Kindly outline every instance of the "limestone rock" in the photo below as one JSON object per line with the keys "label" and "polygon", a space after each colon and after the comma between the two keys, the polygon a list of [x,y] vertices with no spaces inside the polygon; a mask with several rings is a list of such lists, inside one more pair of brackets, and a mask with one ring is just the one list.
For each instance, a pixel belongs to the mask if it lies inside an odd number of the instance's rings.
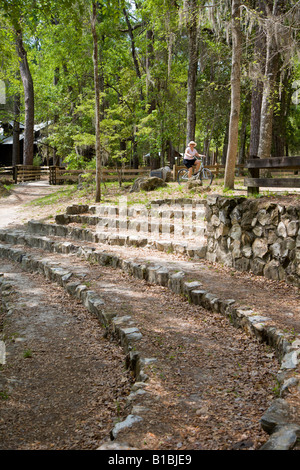
{"label": "limestone rock", "polygon": [[142,190],[147,191],[151,191],[159,187],[163,187],[167,186],[167,184],[163,179],[156,177],[140,177],[135,180],[130,190],[130,192],[137,192]]}
{"label": "limestone rock", "polygon": [[134,424],[138,423],[143,420],[142,419],[140,416],[136,415],[128,415],[126,419],[124,421],[117,423],[111,432],[111,437],[113,440],[116,439],[116,438],[120,431],[125,430],[123,429],[131,428]]}
{"label": "limestone rock", "polygon": [[272,434],[270,438],[259,450],[291,450],[294,446],[297,441],[300,431],[300,427],[296,425],[288,425],[280,427],[277,431]]}
{"label": "limestone rock", "polygon": [[279,236],[285,238],[287,235],[287,230],[285,225],[283,221],[279,222],[277,229],[277,232]]}
{"label": "limestone rock", "polygon": [[258,222],[263,226],[268,225],[269,225],[271,221],[270,215],[267,213],[266,209],[262,209],[258,212],[257,217]]}
{"label": "limestone rock", "polygon": [[198,189],[202,187],[202,182],[199,180],[190,180],[192,181],[188,181],[186,187],[189,190]]}
{"label": "limestone rock", "polygon": [[267,263],[264,269],[264,274],[267,278],[275,280],[281,280],[285,279],[285,274],[284,270],[279,261],[273,260],[272,260],[268,263]]}
{"label": "limestone rock", "polygon": [[262,417],[260,421],[263,429],[265,431],[269,434],[272,434],[275,430],[277,426],[282,426],[292,422],[293,413],[288,403],[283,399],[278,399],[274,401]]}
{"label": "limestone rock", "polygon": [[268,251],[268,246],[265,240],[263,239],[256,239],[253,244],[252,247],[253,253],[255,257],[263,258],[263,257]]}

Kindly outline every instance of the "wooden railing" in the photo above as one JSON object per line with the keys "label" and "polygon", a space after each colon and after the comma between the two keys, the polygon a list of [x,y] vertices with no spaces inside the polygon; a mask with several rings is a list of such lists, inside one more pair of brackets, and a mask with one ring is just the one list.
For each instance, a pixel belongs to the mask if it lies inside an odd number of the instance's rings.
{"label": "wooden railing", "polygon": [[21,182],[34,181],[40,180],[43,176],[48,178],[49,172],[49,167],[47,166],[20,165],[15,165],[17,166],[0,167],[0,179],[2,180],[4,179],[11,180],[11,182],[16,184]]}
{"label": "wooden railing", "polygon": [[[264,159],[260,159],[256,157],[252,157],[243,165],[236,165],[236,172],[239,176],[245,169],[251,175],[243,180],[249,195],[258,194],[260,187],[281,188],[300,188],[300,176],[296,174],[300,167],[300,156],[284,157]],[[0,167],[0,179],[10,180],[15,183],[40,180],[43,177],[49,177],[49,184],[54,185],[70,182],[77,183],[79,175],[89,174],[95,175],[95,170],[88,172],[84,170],[68,170],[64,167],[52,166],[42,166],[42,167],[23,165],[16,165],[18,166]],[[102,168],[102,179],[104,182],[111,181],[130,181],[140,176],[146,176],[150,175],[150,168],[128,169]],[[222,176],[225,169],[224,165],[217,164],[206,166],[212,171],[216,177]],[[172,171],[173,181],[176,181],[178,170],[185,167],[182,165],[174,165]],[[260,174],[260,170],[270,173],[271,177],[269,175],[264,177]],[[292,178],[289,173],[294,173]],[[274,173],[277,176],[273,177]]]}
{"label": "wooden railing", "polygon": [[[69,170],[63,167],[52,166],[54,167],[49,167],[49,183],[54,185],[61,184],[68,182],[77,182],[80,175],[90,174],[95,176],[96,172],[95,170],[88,171],[84,170]],[[102,168],[102,181],[106,182],[109,181],[129,181],[134,179],[139,176],[149,175],[150,170],[149,168],[129,169],[116,169]]]}
{"label": "wooden railing", "polygon": [[254,195],[259,193],[259,187],[292,188],[300,188],[300,176],[288,177],[260,177],[260,170],[264,170],[268,173],[275,172],[279,170],[283,172],[291,171],[295,173],[300,169],[300,156],[296,156],[292,157],[277,157],[262,159],[255,157],[250,158],[245,165],[249,172],[251,177],[244,179],[244,184],[247,188],[248,195]]}
{"label": "wooden railing", "polygon": [[[48,176],[50,185],[62,184],[68,182],[73,183],[78,182],[79,175],[90,174],[95,175],[95,170],[88,171],[84,170],[69,170],[61,166],[44,166],[40,167],[21,165],[5,167],[0,168],[0,176],[3,175],[11,177],[15,183],[41,179],[42,176]],[[145,167],[144,168],[134,169],[128,169],[102,168],[102,177],[103,181],[129,181],[134,179],[139,176],[143,176],[150,175],[151,168]],[[206,166],[214,173],[215,177],[222,176],[226,166],[219,164]],[[176,181],[178,170],[185,167],[182,165],[174,165],[172,173],[173,180]],[[237,171],[241,171],[244,169],[244,165],[237,165]]]}
{"label": "wooden railing", "polygon": [[14,176],[14,171],[12,166],[8,166],[10,167],[0,167],[0,181],[2,180],[9,181],[13,182]]}
{"label": "wooden railing", "polygon": [[14,179],[15,183],[25,182],[30,181],[35,181],[40,180],[41,176],[41,169],[39,166],[27,165],[16,165],[14,168]]}
{"label": "wooden railing", "polygon": [[60,170],[65,170],[65,168],[64,167],[54,166],[50,166],[49,169],[49,183],[50,185],[54,185],[59,184],[58,181],[59,174]]}
{"label": "wooden railing", "polygon": [[[43,166],[21,165],[5,167],[0,167],[0,178],[11,179],[16,184],[22,182],[40,180],[42,176],[49,177],[49,184],[52,185],[62,184],[68,182],[78,182],[79,175],[90,174],[95,175],[96,171],[94,170],[89,171],[83,170],[69,170],[64,167],[54,166]],[[102,181],[129,181],[135,179],[136,177],[150,174],[150,168],[128,169],[116,169],[102,168]]]}

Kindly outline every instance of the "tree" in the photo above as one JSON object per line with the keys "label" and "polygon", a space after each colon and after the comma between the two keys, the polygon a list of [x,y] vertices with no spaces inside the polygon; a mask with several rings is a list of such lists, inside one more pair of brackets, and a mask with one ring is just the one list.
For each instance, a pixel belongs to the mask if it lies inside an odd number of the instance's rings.
{"label": "tree", "polygon": [[197,0],[188,0],[186,3],[186,21],[188,37],[188,66],[187,89],[187,114],[186,145],[190,141],[195,139],[196,121],[196,84],[197,76],[198,54],[198,24],[197,19],[198,7]]}
{"label": "tree", "polygon": [[25,109],[24,149],[23,152],[23,164],[30,165],[33,163],[33,152],[34,130],[34,90],[32,77],[28,61],[26,48],[24,44],[23,37],[24,24],[26,23],[24,16],[26,13],[26,8],[31,8],[32,6],[25,0],[20,1],[22,2],[2,1],[0,6],[3,10],[14,31],[16,40],[16,49],[19,61],[20,74],[24,89]]}
{"label": "tree", "polygon": [[[297,80],[286,54],[289,44],[286,40],[288,31],[298,31],[295,25],[296,13],[292,0],[286,2],[284,14],[278,15],[262,10],[262,6],[273,6],[274,0],[246,0],[242,6],[244,14],[240,23],[238,12],[233,22],[232,9],[238,2],[224,2],[196,0],[141,0],[137,2],[109,0],[85,2],[81,0],[62,0],[58,3],[53,0],[0,0],[0,5],[7,16],[6,23],[19,28],[28,65],[34,85],[34,115],[36,122],[51,121],[46,143],[55,149],[61,163],[75,167],[97,166],[101,147],[101,165],[130,163],[137,167],[144,155],[150,154],[156,165],[164,165],[167,148],[170,162],[183,150],[187,140],[196,139],[206,152],[226,155],[226,142],[228,147],[226,185],[232,184],[236,159],[239,153],[242,159],[248,152],[249,111],[246,106],[239,110],[239,101],[247,105],[249,92],[253,90],[250,144],[250,154],[257,154],[262,93],[260,86],[263,82],[266,59],[264,52],[258,56],[258,51],[263,51],[269,19],[273,26],[276,50],[280,52],[277,77],[274,84],[275,97],[272,122],[273,148],[278,154],[284,148],[295,149],[298,116],[291,102],[293,80]],[[12,97],[20,90],[11,84],[16,72],[14,64],[5,57],[0,67],[1,80],[9,62],[11,69],[9,73],[10,120],[13,120]],[[4,39],[0,29],[1,49],[18,56],[14,47],[16,36]],[[236,41],[242,29],[245,38],[242,59]],[[24,119],[24,93],[21,88],[21,104],[20,121]],[[100,101],[100,116],[96,107]],[[242,130],[238,136],[237,125]],[[259,67],[254,68],[259,58]]]}
{"label": "tree", "polygon": [[[285,108],[282,116],[286,116],[287,109],[284,100],[286,95],[287,83],[287,78],[290,74],[292,55],[295,49],[297,42],[297,35],[299,31],[299,18],[297,14],[297,2],[280,0],[275,0],[266,3],[267,16],[263,18],[262,23],[266,39],[266,56],[261,109],[260,130],[258,152],[258,158],[269,158],[272,154],[272,143],[274,135],[273,131],[274,115],[275,107],[279,104],[278,93],[278,82],[280,79],[280,88],[286,88],[282,94],[282,108]],[[283,119],[282,125],[284,128],[286,118]]]}
{"label": "tree", "polygon": [[[264,32],[262,26],[258,20],[255,25],[255,31],[253,59],[251,63],[252,86],[251,89],[251,111],[250,126],[251,130],[250,135],[250,141],[249,150],[250,156],[258,156],[258,151],[260,136],[261,109],[263,88],[263,79],[265,63],[265,54],[266,44]],[[257,0],[256,4],[256,8],[260,15],[266,16],[265,3],[261,0]]]}
{"label": "tree", "polygon": [[231,84],[231,109],[229,131],[229,138],[224,181],[224,187],[231,189],[234,187],[234,177],[238,146],[239,119],[240,111],[240,85],[241,63],[241,47],[242,43],[241,36],[240,13],[240,0],[232,0],[232,61]]}
{"label": "tree", "polygon": [[260,132],[258,150],[258,158],[269,158],[271,154],[272,136],[272,128],[274,111],[275,97],[276,81],[279,68],[279,54],[274,35],[273,20],[273,15],[279,15],[279,5],[280,1],[274,0],[274,8],[272,14],[269,10],[269,17],[266,22],[266,58],[263,91],[261,109],[260,128]]}
{"label": "tree", "polygon": [[101,195],[101,158],[100,135],[100,99],[99,86],[98,63],[98,38],[96,30],[97,8],[97,4],[94,0],[92,3],[91,25],[93,40],[93,53],[94,75],[95,104],[95,119],[96,141],[96,190],[95,201],[100,203]]}
{"label": "tree", "polygon": [[23,41],[23,34],[21,29],[16,29],[16,37],[17,51],[20,61],[19,63],[21,79],[23,84],[24,89],[25,107],[25,123],[24,136],[23,159],[23,165],[33,165],[34,135],[34,90],[32,77],[29,65],[27,58],[27,53]]}
{"label": "tree", "polygon": [[13,131],[13,144],[12,161],[12,165],[14,166],[20,164],[20,121],[19,123],[20,117],[20,95],[21,94],[17,93],[14,96],[14,110]]}

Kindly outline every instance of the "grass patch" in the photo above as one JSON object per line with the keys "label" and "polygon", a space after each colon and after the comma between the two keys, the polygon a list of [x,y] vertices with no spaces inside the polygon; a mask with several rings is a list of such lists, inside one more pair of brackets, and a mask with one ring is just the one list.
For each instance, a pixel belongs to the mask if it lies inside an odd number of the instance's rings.
{"label": "grass patch", "polygon": [[4,389],[3,391],[0,391],[0,399],[3,400],[8,400],[9,398],[9,396],[8,391],[7,393]]}
{"label": "grass patch", "polygon": [[[168,182],[166,187],[161,187],[149,192],[144,191],[130,192],[133,181],[125,182],[120,186],[117,181],[101,183],[101,204],[119,204],[121,197],[125,197],[127,201],[127,205],[141,205],[149,207],[157,201],[166,199],[170,201],[185,198],[191,198],[196,202],[206,199],[210,195],[218,195],[230,198],[237,197],[235,196],[248,198],[247,190],[243,185],[243,178],[235,178],[235,189],[224,188],[224,181],[222,177],[214,178],[210,193],[189,191],[185,184],[180,185],[176,182]],[[29,202],[26,206],[44,207],[53,206],[57,211],[59,208],[59,204],[69,204],[74,203],[95,205],[95,184],[86,184],[78,190],[77,184],[69,184],[60,187],[52,193]],[[264,191],[255,197],[259,198],[268,196],[272,198],[280,195],[270,191]]]}
{"label": "grass patch", "polygon": [[60,189],[51,194],[42,197],[28,203],[27,206],[38,206],[42,207],[55,204],[59,202],[63,199],[67,200],[73,196],[74,196],[74,192],[76,191],[76,187],[75,185],[71,185],[66,188]]}
{"label": "grass patch", "polygon": [[25,358],[31,358],[33,354],[31,350],[29,349],[28,349],[24,351],[23,356]]}

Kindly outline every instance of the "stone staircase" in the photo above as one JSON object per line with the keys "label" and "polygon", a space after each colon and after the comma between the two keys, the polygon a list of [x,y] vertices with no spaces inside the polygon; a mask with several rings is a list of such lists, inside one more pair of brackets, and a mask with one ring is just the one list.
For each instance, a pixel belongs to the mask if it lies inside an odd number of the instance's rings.
{"label": "stone staircase", "polygon": [[[273,347],[280,358],[285,373],[281,375],[281,390],[287,390],[286,382],[292,376],[297,378],[299,366],[297,356],[300,349],[299,338],[292,345],[290,336],[271,325],[269,318],[239,304],[238,300],[216,292],[212,286],[205,285],[200,273],[205,271],[205,266],[201,262],[205,257],[206,249],[204,204],[195,205],[189,201],[177,202],[174,207],[164,201],[146,210],[145,207],[120,207],[109,205],[75,205],[68,207],[65,214],[56,215],[55,223],[47,223],[35,220],[29,221],[26,227],[0,230],[0,256],[19,263],[25,271],[38,272],[42,274],[48,279],[64,287],[68,293],[81,301],[91,313],[97,316],[104,327],[113,329],[124,348],[127,359],[127,364],[133,371],[137,385],[144,383],[148,377],[144,367],[149,358],[140,357],[135,344],[142,338],[137,324],[133,326],[130,318],[120,317],[114,313],[107,312],[100,296],[88,288],[82,281],[94,264],[121,269],[136,278],[145,280],[150,283],[166,287],[173,293],[185,296],[190,303],[201,306],[211,311],[220,313],[236,326],[244,329],[249,334]],[[137,414],[131,412],[125,422],[119,423],[111,433],[111,440],[116,441],[119,431],[143,419]],[[292,433],[295,438],[299,430],[288,418],[285,424],[287,433]],[[275,448],[279,446],[276,435],[276,425],[271,430],[270,448]],[[81,258],[90,265],[80,263]],[[137,393],[138,385],[132,393]]]}
{"label": "stone staircase", "polygon": [[140,205],[130,207],[119,205],[120,206],[104,205],[98,206],[75,205],[68,208],[65,214],[56,215],[56,224],[61,226],[59,228],[51,223],[51,227],[44,224],[37,227],[37,222],[31,223],[29,227],[33,234],[35,230],[43,231],[45,235],[69,236],[73,239],[104,243],[111,245],[126,246],[148,247],[161,251],[172,252],[186,255],[191,258],[198,259],[205,259],[206,251],[205,220],[205,206],[202,202],[197,204],[185,203],[168,204],[164,203],[153,203],[150,209]]}

